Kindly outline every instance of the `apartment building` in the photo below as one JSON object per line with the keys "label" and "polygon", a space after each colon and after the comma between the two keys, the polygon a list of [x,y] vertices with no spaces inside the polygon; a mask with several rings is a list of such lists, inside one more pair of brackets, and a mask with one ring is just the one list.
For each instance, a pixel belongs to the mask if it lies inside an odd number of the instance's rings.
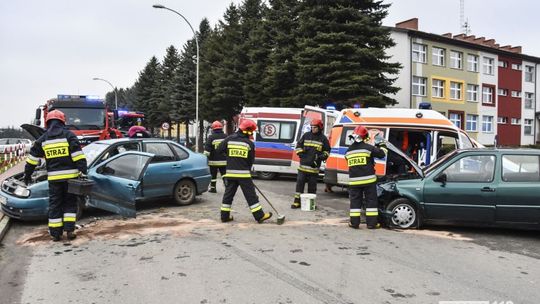
{"label": "apartment building", "polygon": [[402,88],[394,97],[397,101],[396,107],[417,108],[421,102],[430,102],[433,109],[444,114],[457,126],[465,130],[482,144],[492,145],[496,141],[499,145],[513,146],[534,144],[539,141],[539,127],[538,112],[540,108],[540,100],[538,92],[540,58],[523,54],[521,47],[501,46],[492,39],[461,34],[455,35],[448,33],[441,35],[418,31],[418,19],[414,18],[397,24],[391,28],[391,35],[397,45],[388,51],[392,61],[399,61],[403,67],[395,84]]}

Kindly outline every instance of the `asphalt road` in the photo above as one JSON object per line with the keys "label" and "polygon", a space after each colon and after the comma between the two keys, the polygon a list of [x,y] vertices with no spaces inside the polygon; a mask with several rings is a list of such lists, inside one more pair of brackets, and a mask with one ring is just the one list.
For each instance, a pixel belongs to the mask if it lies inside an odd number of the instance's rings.
{"label": "asphalt road", "polygon": [[322,193],[323,184],[319,184],[318,211],[310,212],[289,209],[294,189],[294,180],[285,178],[275,181],[255,181],[286,217],[285,225],[279,226],[274,222],[256,225],[240,192],[233,206],[234,223],[221,224],[218,212],[223,189],[217,194],[204,193],[193,206],[176,207],[166,202],[153,202],[140,207],[137,219],[127,220],[99,211],[89,211],[80,223],[85,226],[78,230],[79,238],[71,243],[52,243],[47,239],[45,223],[14,223],[0,250],[0,303],[437,303],[441,301],[485,301],[501,303],[538,303],[540,298],[540,232],[493,229],[442,227],[427,227],[421,230],[353,230],[346,226],[348,203],[346,194],[335,187],[336,193]]}

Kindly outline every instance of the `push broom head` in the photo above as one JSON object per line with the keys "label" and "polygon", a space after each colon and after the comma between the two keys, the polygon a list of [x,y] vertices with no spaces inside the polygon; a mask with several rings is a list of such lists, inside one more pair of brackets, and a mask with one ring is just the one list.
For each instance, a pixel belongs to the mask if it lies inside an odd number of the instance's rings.
{"label": "push broom head", "polygon": [[285,215],[279,215],[277,218],[277,223],[278,225],[282,225],[285,221]]}

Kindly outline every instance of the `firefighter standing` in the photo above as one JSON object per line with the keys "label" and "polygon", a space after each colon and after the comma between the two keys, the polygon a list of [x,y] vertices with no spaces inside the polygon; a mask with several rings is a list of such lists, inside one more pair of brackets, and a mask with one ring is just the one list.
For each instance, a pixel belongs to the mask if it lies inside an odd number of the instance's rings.
{"label": "firefighter standing", "polygon": [[360,224],[361,208],[365,201],[366,207],[366,222],[369,229],[379,228],[378,217],[376,183],[377,179],[374,166],[375,165],[374,158],[383,158],[386,154],[386,149],[381,142],[380,148],[366,143],[369,139],[369,131],[363,126],[357,126],[354,130],[353,137],[354,141],[348,149],[345,156],[349,169],[349,185],[350,207],[350,219],[349,226],[358,230]]}
{"label": "firefighter standing", "polygon": [[211,126],[212,130],[212,134],[208,138],[205,145],[205,149],[204,153],[208,158],[208,164],[210,168],[211,176],[211,182],[209,192],[216,193],[216,188],[217,176],[218,170],[223,178],[224,174],[225,176],[227,163],[226,160],[226,156],[223,154],[217,153],[216,150],[219,145],[227,136],[223,131],[223,125],[218,121],[214,121]]}
{"label": "firefighter standing", "polygon": [[224,177],[227,181],[221,207],[221,222],[232,222],[233,218],[230,214],[233,199],[238,188],[240,186],[251,211],[256,221],[261,223],[270,218],[273,213],[264,213],[263,209],[255,192],[255,188],[251,176],[251,168],[253,164],[255,156],[255,148],[253,143],[249,138],[256,129],[256,122],[245,118],[240,124],[238,131],[224,139],[218,147],[216,152],[222,154],[226,154],[226,173]]}
{"label": "firefighter standing", "polygon": [[68,179],[77,178],[81,174],[87,174],[87,165],[86,158],[78,142],[77,136],[65,128],[65,116],[61,111],[53,110],[46,116],[47,131],[36,141],[32,147],[26,162],[24,180],[27,185],[31,182],[31,176],[40,158],[45,158],[49,185],[49,202],[48,221],[49,233],[54,241],[61,241],[64,229],[67,233],[67,239],[73,239],[76,237],[75,231],[75,225],[77,209],[77,196],[67,192],[68,184]]}
{"label": "firefighter standing", "polygon": [[330,149],[329,141],[323,133],[323,122],[319,119],[313,119],[311,122],[311,132],[306,132],[298,142],[295,151],[300,159],[300,164],[298,171],[296,186],[296,190],[291,208],[295,209],[300,208],[300,196],[304,189],[305,183],[308,182],[308,193],[312,193],[315,194],[317,189],[317,181],[319,173],[319,168],[322,162],[328,158]]}

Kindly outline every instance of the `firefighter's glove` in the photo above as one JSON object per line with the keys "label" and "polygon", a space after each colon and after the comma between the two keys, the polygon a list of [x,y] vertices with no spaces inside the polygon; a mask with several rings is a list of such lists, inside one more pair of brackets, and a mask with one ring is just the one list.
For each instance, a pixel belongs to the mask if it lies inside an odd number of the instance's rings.
{"label": "firefighter's glove", "polygon": [[79,175],[79,178],[82,179],[87,179],[88,178],[87,174],[81,172]]}
{"label": "firefighter's glove", "polygon": [[386,144],[386,142],[384,138],[378,135],[377,135],[374,140],[374,142],[375,146],[379,147],[380,146],[385,146]]}

